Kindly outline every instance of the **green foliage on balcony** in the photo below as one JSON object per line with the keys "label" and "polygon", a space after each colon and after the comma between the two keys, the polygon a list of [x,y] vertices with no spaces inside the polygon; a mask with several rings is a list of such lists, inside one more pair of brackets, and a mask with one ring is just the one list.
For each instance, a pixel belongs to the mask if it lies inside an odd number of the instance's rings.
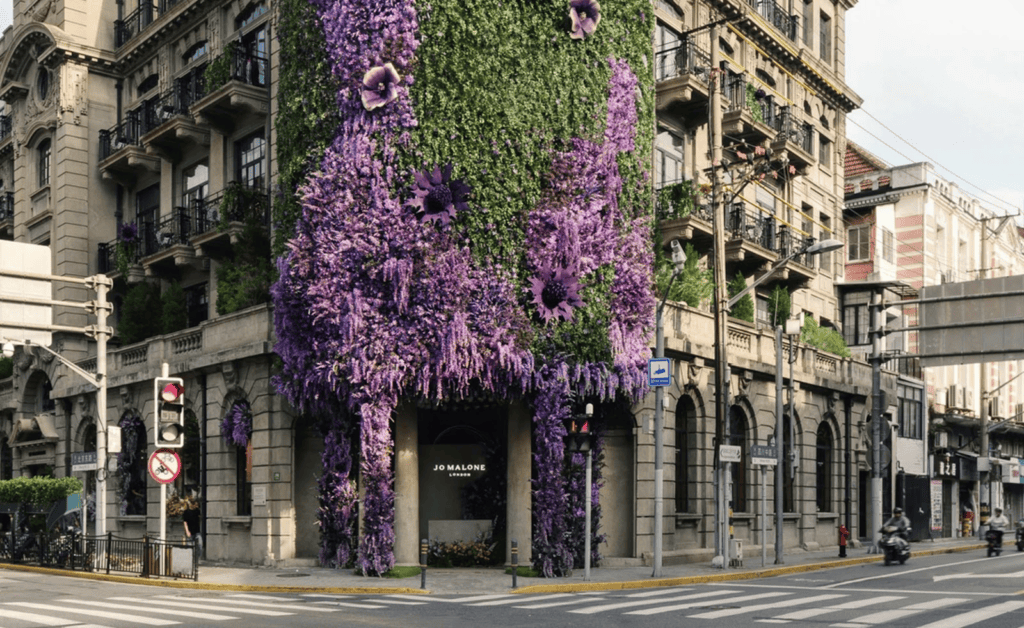
{"label": "green foliage on balcony", "polygon": [[252,187],[238,181],[231,181],[225,188],[220,203],[220,217],[219,230],[226,231],[232,222],[256,223],[261,225],[265,223],[268,201],[267,193],[264,189]]}
{"label": "green foliage on balcony", "polygon": [[762,107],[756,96],[757,89],[752,83],[746,83],[746,108],[750,111],[753,121],[763,124],[765,123]]}
{"label": "green foliage on balcony", "polygon": [[669,256],[664,251],[661,246],[656,246],[655,253],[655,272],[656,292],[659,298],[665,298],[667,293],[667,300],[680,302],[684,302],[691,307],[697,307],[712,296],[714,289],[712,270],[701,267],[698,254],[692,244],[688,243],[685,245],[686,261],[683,268],[675,282],[671,282],[674,266]]}
{"label": "green foliage on balcony", "polygon": [[175,281],[170,284],[161,296],[161,325],[163,333],[170,333],[184,329],[188,327],[188,316],[184,291],[179,282]]}
{"label": "green foliage on balcony", "polygon": [[266,229],[260,224],[254,221],[248,221],[238,238],[233,257],[222,264],[217,271],[218,286],[216,307],[218,314],[223,315],[262,303],[270,301],[270,287],[276,278],[276,271],[271,261],[271,250],[270,239]]}
{"label": "green foliage on balcony", "polygon": [[204,72],[204,80],[206,89],[206,93],[211,93],[224,86],[232,77],[232,65],[234,62],[236,49],[240,44],[236,41],[232,41],[225,46],[222,54],[209,63]]}
{"label": "green foliage on balcony", "polygon": [[[735,318],[753,323],[755,310],[753,300],[749,293],[741,298],[732,309],[730,315]],[[727,288],[730,298],[738,294],[748,287],[744,276],[738,273],[727,285]]]}
{"label": "green foliage on balcony", "polygon": [[133,344],[154,336],[174,332],[188,327],[187,311],[184,293],[178,282],[173,282],[162,293],[159,284],[154,282],[141,282],[130,287],[123,298],[117,329],[122,344],[127,345]]}
{"label": "green foliage on balcony", "polygon": [[773,330],[776,326],[784,324],[786,320],[790,317],[791,309],[791,298],[789,293],[782,285],[777,285],[773,290],[768,299],[768,312]]}
{"label": "green foliage on balcony", "polygon": [[851,353],[842,335],[833,329],[821,327],[812,316],[806,314],[801,332],[801,342],[814,346],[824,351],[844,357],[851,357]]}
{"label": "green foliage on balcony", "polygon": [[692,181],[684,181],[663,186],[657,193],[657,212],[658,218],[663,220],[668,219],[684,218],[692,213],[695,207],[697,198],[697,191]]}

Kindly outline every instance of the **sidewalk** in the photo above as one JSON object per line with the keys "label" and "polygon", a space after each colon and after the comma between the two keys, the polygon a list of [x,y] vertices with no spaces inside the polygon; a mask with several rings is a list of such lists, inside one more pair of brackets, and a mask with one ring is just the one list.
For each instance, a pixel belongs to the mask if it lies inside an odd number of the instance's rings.
{"label": "sidewalk", "polygon": [[[119,577],[3,564],[0,569],[21,570],[150,586],[207,590],[255,591],[295,593],[381,594],[396,593],[433,594],[491,594],[559,592],[648,588],[719,581],[751,579],[882,561],[881,555],[867,553],[867,548],[849,549],[847,558],[838,558],[838,546],[816,552],[795,551],[784,556],[785,565],[774,565],[774,554],[769,551],[765,566],[761,568],[761,554],[745,556],[744,567],[724,569],[714,568],[707,562],[663,566],[661,579],[653,579],[651,567],[621,567],[591,568],[590,581],[584,581],[583,569],[575,570],[570,577],[551,579],[518,577],[516,590],[512,590],[512,577],[501,568],[475,569],[427,569],[425,590],[420,588],[420,575],[402,579],[357,577],[351,570],[338,570],[315,567],[281,568],[218,565],[204,562],[200,564],[198,582]],[[912,558],[936,554],[981,550],[985,546],[975,538],[916,542],[912,546]]]}

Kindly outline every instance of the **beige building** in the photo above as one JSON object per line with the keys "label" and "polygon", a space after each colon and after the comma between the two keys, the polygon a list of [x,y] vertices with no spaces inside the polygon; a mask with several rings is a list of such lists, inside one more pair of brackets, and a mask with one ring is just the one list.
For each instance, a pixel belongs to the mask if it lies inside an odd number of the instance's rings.
{"label": "beige building", "polygon": [[[275,563],[317,557],[316,510],[322,436],[303,426],[275,391],[272,307],[238,298],[238,276],[254,264],[250,225],[266,228],[277,166],[274,154],[277,71],[273,1],[165,0],[151,4],[65,0],[61,3],[16,1],[14,26],[0,39],[0,98],[6,102],[0,122],[0,236],[51,247],[54,274],[81,277],[103,273],[114,279],[115,320],[142,328],[129,339],[122,325],[109,353],[108,422],[131,426],[130,418],[153,416],[152,381],[164,363],[185,382],[190,434],[179,493],[201,492],[209,559]],[[656,187],[706,182],[711,44],[722,54],[723,126],[729,160],[761,146],[773,149],[776,176],[733,188],[739,192],[728,210],[727,271],[752,281],[812,239],[841,238],[845,116],[861,102],[844,81],[844,20],[853,0],[782,3],[739,0],[658,0]],[[863,535],[859,487],[866,462],[870,370],[862,359],[840,357],[801,343],[784,351],[794,357],[795,411],[786,423],[785,544],[788,551],[833,545],[841,522]],[[667,391],[664,545],[666,560],[709,560],[714,549],[711,469],[715,442],[713,319],[707,308],[670,303],[666,316],[667,355],[673,360],[673,384]],[[749,463],[749,446],[767,443],[774,433],[776,348],[765,298],[776,284],[792,291],[794,308],[833,328],[841,321],[835,284],[844,280],[842,253],[795,259],[756,291],[755,322],[731,321],[728,342],[731,377],[730,442],[744,451],[731,488],[735,537],[753,552],[763,543],[760,497],[761,472]],[[13,377],[0,381],[0,455],[4,477],[70,471],[70,454],[95,448],[96,410],[93,388],[44,352],[18,349]],[[396,555],[399,563],[417,563],[418,539],[452,515],[434,511],[427,489],[435,471],[425,454],[441,452],[461,412],[499,412],[506,455],[510,537],[517,536],[522,558],[530,536],[529,465],[515,463],[530,457],[529,415],[515,405],[495,408],[485,403],[440,413],[404,406],[396,418]],[[608,432],[602,498],[607,560],[630,564],[650,559],[654,543],[653,395]],[[135,538],[158,528],[158,488],[135,470],[108,470],[110,531]],[[662,205],[662,235],[691,242],[706,260],[713,232],[710,217],[700,205],[686,215]],[[185,312],[172,312],[176,329],[146,326],[144,284],[158,285],[164,295],[180,289]],[[95,346],[79,333],[57,332],[52,349],[90,371],[96,368]],[[231,408],[251,408],[253,431],[247,447],[226,444],[219,425]],[[55,308],[54,322],[73,327],[92,323],[91,317],[69,308]],[[53,298],[77,302],[93,298],[81,285],[57,285]],[[731,19],[712,43],[706,30],[684,34],[719,18]],[[122,233],[118,225],[133,223],[139,235]],[[153,450],[149,430],[138,454]],[[889,372],[883,385],[894,390],[896,374]]]}

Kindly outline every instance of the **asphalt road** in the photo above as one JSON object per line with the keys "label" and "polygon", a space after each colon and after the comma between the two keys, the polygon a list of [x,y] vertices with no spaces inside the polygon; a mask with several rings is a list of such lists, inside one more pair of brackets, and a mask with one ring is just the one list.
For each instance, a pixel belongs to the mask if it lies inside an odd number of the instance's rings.
{"label": "asphalt road", "polygon": [[234,593],[137,586],[0,570],[0,628],[47,626],[217,626],[247,628],[262,626],[385,626],[414,627],[585,626],[589,628],[631,626],[649,628],[685,626],[732,627],[790,623],[794,628],[869,628],[876,625],[891,628],[959,628],[978,625],[987,628],[1020,628],[1024,623],[1024,555],[1012,548],[999,557],[986,558],[983,551],[912,558],[903,566],[874,563],[767,579],[662,588],[597,592],[523,595],[507,594],[457,596]]}

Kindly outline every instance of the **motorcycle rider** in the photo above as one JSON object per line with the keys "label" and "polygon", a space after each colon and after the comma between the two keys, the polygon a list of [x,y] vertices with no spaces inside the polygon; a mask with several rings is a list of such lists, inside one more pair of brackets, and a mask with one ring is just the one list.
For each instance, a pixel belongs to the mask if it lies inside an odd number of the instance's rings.
{"label": "motorcycle rider", "polygon": [[910,525],[909,519],[903,515],[903,509],[900,507],[895,507],[891,518],[885,522],[884,526],[893,526],[897,528],[896,535],[906,541],[909,541]]}
{"label": "motorcycle rider", "polygon": [[990,531],[997,535],[996,543],[995,547],[1001,547],[1003,535],[1009,524],[1008,518],[1002,514],[1002,508],[996,507],[994,510],[994,516],[990,518],[988,523]]}

